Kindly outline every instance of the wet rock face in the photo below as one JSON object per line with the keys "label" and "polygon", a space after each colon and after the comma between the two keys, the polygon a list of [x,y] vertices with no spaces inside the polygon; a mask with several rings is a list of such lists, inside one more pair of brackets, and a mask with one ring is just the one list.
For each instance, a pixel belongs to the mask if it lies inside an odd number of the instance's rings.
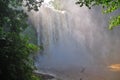
{"label": "wet rock face", "polygon": [[48,74],[39,74],[41,78],[45,80],[49,79],[53,79],[54,77]]}
{"label": "wet rock face", "polygon": [[38,76],[44,80],[57,80],[55,76],[55,75],[47,73],[36,71],[34,71],[34,74]]}

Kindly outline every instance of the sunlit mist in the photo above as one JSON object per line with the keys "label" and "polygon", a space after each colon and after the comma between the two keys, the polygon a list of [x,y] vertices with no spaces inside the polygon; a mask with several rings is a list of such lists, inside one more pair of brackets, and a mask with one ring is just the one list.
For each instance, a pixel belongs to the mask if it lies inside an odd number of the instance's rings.
{"label": "sunlit mist", "polygon": [[120,80],[120,78],[119,74],[114,73],[113,71],[120,71],[120,64],[113,64],[115,63],[119,63],[120,59],[120,39],[119,34],[120,36],[120,30],[118,29],[111,30],[111,31],[107,29],[108,24],[108,20],[109,16],[104,15],[99,11],[102,11],[100,7],[96,7],[91,9],[89,9],[85,6],[80,8],[79,6],[75,5],[75,0],[55,0],[51,3],[48,3],[52,0],[45,0],[45,1],[38,12],[31,15],[30,16],[31,22],[35,28],[36,30],[37,39],[38,45],[42,45],[44,49],[45,50],[41,51],[43,55],[40,54],[40,53],[36,56],[35,61],[36,68],[40,70],[40,71],[54,73],[59,77],[63,79],[60,80],[81,80],[82,77],[82,80]]}
{"label": "sunlit mist", "polygon": [[120,71],[120,64],[113,64],[109,66],[107,67],[112,71]]}
{"label": "sunlit mist", "polygon": [[51,1],[55,1],[53,0],[44,0],[44,3],[49,3]]}

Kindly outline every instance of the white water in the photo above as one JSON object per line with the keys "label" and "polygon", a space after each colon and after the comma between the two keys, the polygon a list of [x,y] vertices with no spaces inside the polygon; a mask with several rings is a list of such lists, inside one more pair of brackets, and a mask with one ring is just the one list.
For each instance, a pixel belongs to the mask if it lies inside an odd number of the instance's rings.
{"label": "white water", "polygon": [[[101,14],[100,8],[98,7],[94,8],[90,10],[88,8],[84,7],[81,8],[74,4],[74,0],[69,0],[67,3],[67,0],[59,0],[61,3],[60,8],[61,6],[61,10],[56,10],[55,8],[48,6],[48,2],[43,4],[41,7],[39,12],[33,12],[30,17],[36,29],[38,37],[38,45],[43,45],[44,49],[42,56],[41,54],[37,55],[36,60],[36,64],[37,68],[43,71],[47,71],[55,74],[64,80],[80,80],[81,77],[82,79],[83,80],[120,80],[120,76],[119,78],[120,72],[118,71],[114,71],[114,72],[107,67],[113,64],[120,64],[120,36],[120,30],[119,28],[115,28],[115,29],[111,31],[107,29],[107,27],[108,19],[110,15],[108,16]],[[84,69],[86,70],[82,72],[83,68]]]}

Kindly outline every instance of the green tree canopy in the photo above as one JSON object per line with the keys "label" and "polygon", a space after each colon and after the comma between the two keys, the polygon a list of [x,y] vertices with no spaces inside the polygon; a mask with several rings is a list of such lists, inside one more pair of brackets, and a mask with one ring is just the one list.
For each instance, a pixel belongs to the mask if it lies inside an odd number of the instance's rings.
{"label": "green tree canopy", "polygon": [[29,43],[27,38],[21,36],[20,33],[28,26],[27,21],[27,16],[24,12],[22,8],[23,6],[27,7],[29,11],[32,10],[38,10],[38,8],[41,4],[42,1],[32,0],[0,0],[0,79],[5,80],[39,80],[33,75],[32,71],[33,69],[32,64],[33,64],[30,58],[29,57],[30,53],[31,53],[37,48],[34,45],[30,44]]}
{"label": "green tree canopy", "polygon": [[[103,8],[103,12],[107,14],[110,13],[114,12],[119,9],[120,9],[120,0],[79,0],[75,3],[78,4],[79,4],[81,8],[83,5],[84,5],[88,7],[88,8],[92,8],[90,7],[97,5],[101,5]],[[120,25],[120,13],[117,17],[116,15],[111,18],[113,19],[110,19],[109,24],[109,29],[114,29],[112,28]]]}

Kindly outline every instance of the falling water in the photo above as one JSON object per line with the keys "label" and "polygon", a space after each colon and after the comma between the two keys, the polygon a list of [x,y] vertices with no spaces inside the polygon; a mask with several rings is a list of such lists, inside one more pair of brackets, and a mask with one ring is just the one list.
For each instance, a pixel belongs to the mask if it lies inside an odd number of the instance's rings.
{"label": "falling water", "polygon": [[111,70],[112,68],[116,69],[113,64],[118,64],[119,66],[116,68],[120,69],[120,49],[120,29],[118,28],[113,29],[115,30],[108,30],[107,25],[108,27],[108,20],[110,16],[120,11],[118,11],[115,13],[108,15],[102,14],[101,11],[100,7],[96,7],[89,10],[88,8],[84,7],[81,8],[74,4],[74,0],[68,0],[70,1],[64,0],[58,0],[59,4],[60,3],[57,7],[57,9],[48,2],[44,3],[43,4],[40,9],[40,11],[31,13],[30,16],[31,21],[36,29],[38,41],[38,45],[43,45],[44,49],[42,52],[43,54],[40,53],[36,58],[36,65],[39,70],[50,72],[55,74],[59,77],[64,79],[61,80],[114,80],[120,80],[119,72],[120,70]]}

